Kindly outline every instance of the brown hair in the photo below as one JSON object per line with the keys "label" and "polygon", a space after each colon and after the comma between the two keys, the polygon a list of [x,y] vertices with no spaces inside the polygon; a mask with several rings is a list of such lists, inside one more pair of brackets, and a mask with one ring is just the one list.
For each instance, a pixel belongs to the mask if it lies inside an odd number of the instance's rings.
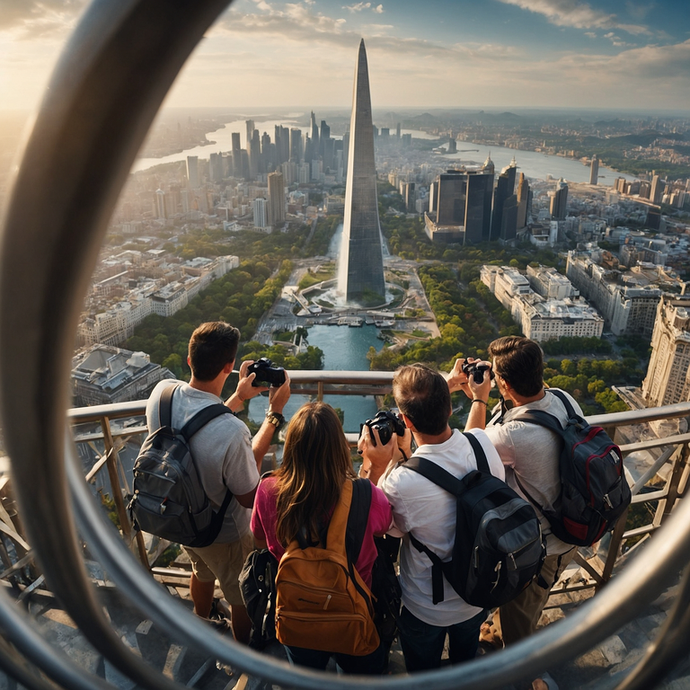
{"label": "brown hair", "polygon": [[276,537],[285,548],[296,537],[302,527],[306,527],[308,536],[313,539],[318,537],[321,526],[326,523],[339,498],[345,481],[355,478],[349,448],[340,420],[331,406],[321,402],[311,402],[301,407],[291,419],[286,433],[282,465],[276,472]]}
{"label": "brown hair", "polygon": [[234,361],[237,353],[240,335],[239,330],[224,322],[205,322],[195,329],[190,339],[188,349],[190,368],[195,378],[201,381],[210,381],[216,378],[225,365]]}
{"label": "brown hair", "polygon": [[395,373],[393,381],[393,393],[398,409],[410,419],[417,431],[423,434],[438,435],[444,432],[447,427],[451,411],[451,404],[450,393],[445,378],[438,372],[422,364],[416,364],[400,367]]}
{"label": "brown hair", "polygon": [[506,336],[493,341],[489,346],[488,351],[493,360],[493,368],[495,373],[508,382],[515,392],[522,396],[529,397],[536,395],[543,389],[543,354],[539,345],[534,341],[521,336]]}

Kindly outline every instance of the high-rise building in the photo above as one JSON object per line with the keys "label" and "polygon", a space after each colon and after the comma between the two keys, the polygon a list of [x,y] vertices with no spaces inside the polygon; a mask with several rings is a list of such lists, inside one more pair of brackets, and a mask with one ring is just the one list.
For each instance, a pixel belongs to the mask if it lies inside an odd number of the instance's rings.
{"label": "high-rise building", "polygon": [[464,220],[465,233],[464,244],[476,244],[490,239],[491,219],[491,207],[494,177],[493,173],[481,171],[468,171],[467,178],[466,206]]}
{"label": "high-rise building", "polygon": [[319,130],[316,121],[314,112],[312,110],[311,115],[311,134],[310,138],[312,143],[312,155],[319,150]]}
{"label": "high-rise building", "polygon": [[268,133],[264,132],[261,138],[261,157],[260,172],[265,173],[274,171],[275,166],[275,144],[272,143]]}
{"label": "high-rise building", "polygon": [[589,185],[597,185],[598,181],[598,172],[599,162],[595,153],[591,158],[590,171],[590,176]]}
{"label": "high-rise building", "polygon": [[269,211],[268,216],[269,224],[275,227],[284,223],[286,214],[285,203],[285,191],[283,174],[278,171],[268,174],[268,195]]}
{"label": "high-rise building", "polygon": [[298,164],[303,158],[303,152],[302,133],[300,129],[296,128],[290,128],[290,152],[289,159]]}
{"label": "high-rise building", "polygon": [[521,229],[525,227],[529,221],[531,214],[531,205],[532,193],[530,189],[529,183],[523,173],[520,173],[518,184],[517,195],[518,210],[517,215],[517,229]]}
{"label": "high-rise building", "polygon": [[504,203],[501,223],[500,238],[503,241],[510,241],[516,238],[517,225],[518,207],[517,196],[513,193]]}
{"label": "high-rise building", "polygon": [[242,161],[240,137],[240,132],[233,132],[231,136],[232,142],[233,170],[233,176],[238,178],[242,177]]}
{"label": "high-rise building", "polygon": [[662,199],[665,183],[661,180],[659,175],[654,174],[652,178],[650,195],[649,200],[656,204],[660,204]]}
{"label": "high-rise building", "polygon": [[686,282],[682,296],[665,294],[658,304],[655,324],[651,342],[652,352],[646,376],[642,385],[642,393],[649,407],[673,404],[690,400],[690,293],[686,294],[688,285]]}
{"label": "high-rise building", "polygon": [[187,177],[189,185],[192,189],[200,188],[200,183],[198,169],[198,156],[187,156]]}
{"label": "high-rise building", "polygon": [[341,261],[346,270],[342,271],[338,290],[343,293],[348,301],[357,301],[369,295],[378,295],[383,299],[385,295],[385,287],[376,185],[373,126],[367,58],[363,38],[360,43],[355,72],[352,113],[351,118]]}
{"label": "high-rise building", "polygon": [[257,175],[260,171],[261,155],[261,143],[258,129],[254,129],[250,138],[248,141],[249,159],[249,176],[251,180],[256,179]]}
{"label": "high-rise building", "polygon": [[401,136],[401,123],[397,123],[396,128],[396,137],[398,141],[400,140]]}
{"label": "high-rise building", "polygon": [[246,147],[248,151],[250,143],[255,127],[254,119],[249,119],[245,121],[246,127]]}
{"label": "high-rise building", "polygon": [[490,239],[493,241],[501,237],[503,211],[505,202],[514,194],[515,183],[517,168],[514,159],[512,163],[504,168],[498,178],[494,192],[493,199],[493,205],[491,229]]}
{"label": "high-rise building", "polygon": [[255,228],[265,228],[269,225],[268,216],[268,204],[266,199],[262,197],[258,197],[253,202],[253,220]]}
{"label": "high-rise building", "polygon": [[558,183],[556,189],[548,192],[550,199],[550,213],[552,218],[556,220],[563,220],[566,218],[567,208],[568,186],[562,178]]}

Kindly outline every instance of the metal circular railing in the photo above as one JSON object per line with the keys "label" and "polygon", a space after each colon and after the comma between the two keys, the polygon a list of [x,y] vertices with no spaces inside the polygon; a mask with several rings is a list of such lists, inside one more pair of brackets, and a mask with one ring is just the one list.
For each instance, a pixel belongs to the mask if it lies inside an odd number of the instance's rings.
{"label": "metal circular railing", "polygon": [[[79,311],[109,218],[133,162],[161,102],[186,59],[225,6],[227,0],[94,0],[66,47],[50,83],[15,177],[5,220],[0,261],[0,395],[6,439],[16,491],[29,540],[49,586],[92,645],[120,671],[144,689],[183,687],[148,665],[120,641],[99,604],[86,573],[76,528],[109,573],[109,577],[134,605],[177,640],[197,648],[238,669],[279,684],[303,688],[348,690],[354,687],[443,690],[453,688],[498,688],[514,680],[531,678],[586,651],[639,614],[647,604],[675,580],[690,558],[690,502],[682,501],[661,532],[615,581],[566,619],[497,655],[437,671],[397,677],[344,677],[297,668],[214,635],[139,566],[95,504],[83,481],[65,419],[69,396],[69,368]],[[0,591],[0,627],[6,641],[0,643],[0,667],[28,688],[113,688],[111,683],[84,670],[45,640],[5,593]],[[690,587],[686,576],[666,627],[647,655],[620,687],[648,688],[659,668],[668,668],[683,652],[690,625],[687,603]]]}

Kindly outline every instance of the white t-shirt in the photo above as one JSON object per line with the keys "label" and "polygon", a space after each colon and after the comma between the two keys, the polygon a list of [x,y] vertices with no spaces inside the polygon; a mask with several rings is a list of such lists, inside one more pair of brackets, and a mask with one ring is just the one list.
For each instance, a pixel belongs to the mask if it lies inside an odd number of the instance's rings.
{"label": "white t-shirt", "polygon": [[[251,492],[258,484],[259,476],[251,445],[251,437],[247,426],[232,414],[225,414],[211,421],[191,438],[190,447],[203,487],[215,509],[219,509],[229,488],[235,496]],[[224,402],[220,398],[210,393],[193,388],[186,383],[181,384],[172,397],[172,427],[179,430],[200,410],[210,405]],[[249,532],[250,510],[242,507],[233,496],[226,512],[222,528],[214,543],[229,543],[237,541]],[[147,425],[151,433],[160,427],[159,412],[161,395],[165,387],[182,383],[174,379],[167,379],[158,383],[150,395],[146,410]]]}
{"label": "white t-shirt", "polygon": [[[455,539],[456,515],[456,498],[416,472],[406,468],[402,463],[378,483],[392,505],[394,529],[390,533],[400,537],[410,532],[444,561],[450,560]],[[402,545],[400,559],[400,578],[403,604],[414,616],[431,625],[448,626],[465,621],[479,614],[482,609],[467,604],[444,578],[444,601],[434,605],[432,599],[432,565],[430,559],[411,545],[410,539],[405,538]],[[476,468],[476,461],[470,444],[456,428],[445,443],[421,445],[412,455],[427,458],[460,479]],[[498,454],[483,431],[476,429],[471,431],[481,443],[487,457],[491,473],[500,479],[504,479],[504,469]]]}
{"label": "white t-shirt", "polygon": [[[531,410],[542,410],[554,416],[564,425],[568,417],[565,407],[558,397],[546,391],[542,399],[509,409],[503,417],[503,423],[498,423],[497,413],[485,429],[506,468],[506,482],[521,496],[530,501],[516,481],[516,473],[521,483],[533,499],[548,510],[553,509],[553,505],[560,495],[561,487],[559,468],[560,441],[556,433],[532,423],[520,421],[522,415]],[[540,518],[543,532],[547,537],[547,555],[559,555],[573,548],[553,535],[549,523],[536,506],[534,506]],[[564,392],[577,414],[582,416],[582,411],[578,404],[569,394]]]}

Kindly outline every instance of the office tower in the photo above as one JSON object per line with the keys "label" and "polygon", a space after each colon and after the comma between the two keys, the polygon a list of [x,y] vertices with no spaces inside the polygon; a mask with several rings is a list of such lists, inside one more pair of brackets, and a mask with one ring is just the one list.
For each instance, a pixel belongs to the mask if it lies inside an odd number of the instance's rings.
{"label": "office tower", "polygon": [[251,140],[253,132],[255,128],[255,124],[253,119],[249,119],[245,121],[246,127],[246,145],[247,151],[249,148],[249,144]]}
{"label": "office tower", "polygon": [[270,225],[274,226],[281,225],[285,222],[285,216],[286,212],[285,205],[285,197],[284,178],[282,172],[273,172],[268,175],[268,201],[269,207],[268,218]]}
{"label": "office tower", "polygon": [[210,153],[209,170],[209,174],[211,182],[220,182],[224,177],[223,161],[221,153]]}
{"label": "office tower", "polygon": [[280,166],[284,162],[288,160],[290,156],[289,151],[290,151],[289,142],[289,129],[280,125],[275,125],[275,132],[276,160],[276,166]]}
{"label": "office tower", "polygon": [[261,152],[261,144],[258,130],[254,129],[251,137],[248,141],[249,159],[249,176],[251,180],[255,180],[260,170]]}
{"label": "office tower", "polygon": [[388,128],[381,128],[380,132],[380,136],[382,140],[388,141],[390,136],[390,129]]}
{"label": "office tower", "polygon": [[428,209],[429,213],[435,213],[437,206],[438,183],[435,181],[430,183],[429,190],[429,202],[428,200],[429,205]]}
{"label": "office tower", "polygon": [[403,198],[405,205],[407,213],[416,213],[416,192],[415,188],[416,186],[414,182],[405,183]]}
{"label": "office tower", "polygon": [[652,351],[646,376],[642,384],[643,396],[649,407],[673,404],[690,400],[690,291],[686,282],[681,295],[664,294],[658,304],[651,343]]}
{"label": "office tower", "polygon": [[448,144],[448,148],[447,150],[449,154],[457,153],[457,143],[456,141],[452,136],[449,140]]}
{"label": "office tower", "polygon": [[490,238],[492,241],[497,240],[501,236],[503,209],[505,203],[514,193],[515,183],[517,168],[514,161],[510,165],[504,168],[499,176],[497,181],[493,199],[493,208]]}
{"label": "office tower", "polygon": [[298,163],[303,159],[303,152],[302,133],[300,129],[296,128],[290,128],[290,149],[289,160]]}
{"label": "office tower", "polygon": [[466,206],[464,220],[465,231],[464,244],[475,244],[489,239],[491,227],[491,207],[494,177],[493,173],[468,171],[467,177]]}
{"label": "office tower", "polygon": [[517,201],[518,205],[517,218],[517,230],[525,227],[529,221],[531,216],[531,201],[532,193],[530,189],[529,183],[523,172],[520,174],[517,191]]}
{"label": "office tower", "polygon": [[552,218],[556,220],[563,220],[566,218],[567,208],[568,186],[562,178],[558,183],[556,190],[550,191],[548,193],[550,200],[550,213]]}
{"label": "office tower", "polygon": [[187,177],[190,187],[194,189],[199,187],[200,183],[198,169],[198,156],[187,156]]}
{"label": "office tower", "polygon": [[268,218],[268,204],[266,198],[258,197],[253,202],[253,222],[255,227],[263,229],[269,226]]}
{"label": "office tower", "polygon": [[311,115],[311,131],[312,153],[312,157],[316,157],[314,153],[319,151],[319,130],[316,121],[314,112],[312,110]]}
{"label": "office tower", "polygon": [[482,167],[483,171],[486,173],[495,174],[495,167],[494,163],[491,159],[489,154],[487,158]]}
{"label": "office tower", "polygon": [[402,134],[402,141],[403,147],[407,148],[411,147],[411,145],[412,135],[408,133],[409,134]]}
{"label": "office tower", "polygon": [[398,141],[400,140],[401,136],[401,123],[398,122],[396,126],[396,137]]}
{"label": "office tower", "polygon": [[350,127],[348,164],[341,262],[348,268],[340,273],[339,290],[345,295],[347,300],[359,300],[368,295],[385,296],[385,288],[376,186],[376,176],[374,152],[374,140],[368,69],[365,46],[363,38],[360,43],[354,81],[353,104]]}
{"label": "office tower", "polygon": [[154,197],[156,217],[159,218],[167,218],[165,203],[165,194],[161,188],[156,190]]}
{"label": "office tower", "polygon": [[598,172],[599,162],[595,153],[591,159],[590,170],[590,174],[589,185],[597,185],[598,181]]}
{"label": "office tower", "polygon": [[344,134],[342,140],[343,162],[343,175],[346,176],[347,174],[350,136],[349,131],[349,124],[348,128]]}
{"label": "office tower", "polygon": [[323,162],[323,168],[331,170],[334,166],[335,140],[330,137],[330,128],[324,119],[321,122],[320,141],[319,152]]}
{"label": "office tower", "polygon": [[661,180],[659,175],[653,174],[651,185],[651,189],[649,197],[650,201],[656,204],[660,204],[661,202],[664,189],[665,185],[663,181]]}
{"label": "office tower", "polygon": [[661,208],[658,206],[647,206],[647,211],[645,223],[646,227],[653,230],[659,230],[661,225]]}
{"label": "office tower", "polygon": [[233,168],[233,176],[238,178],[242,177],[242,161],[240,137],[240,133],[233,132],[231,136],[232,142]]}
{"label": "office tower", "polygon": [[504,203],[501,224],[500,235],[500,239],[504,241],[510,241],[516,238],[518,210],[517,196],[513,193]]}
{"label": "office tower", "polygon": [[274,171],[275,166],[275,146],[271,141],[269,133],[264,132],[261,138],[261,161],[260,172],[265,173]]}

